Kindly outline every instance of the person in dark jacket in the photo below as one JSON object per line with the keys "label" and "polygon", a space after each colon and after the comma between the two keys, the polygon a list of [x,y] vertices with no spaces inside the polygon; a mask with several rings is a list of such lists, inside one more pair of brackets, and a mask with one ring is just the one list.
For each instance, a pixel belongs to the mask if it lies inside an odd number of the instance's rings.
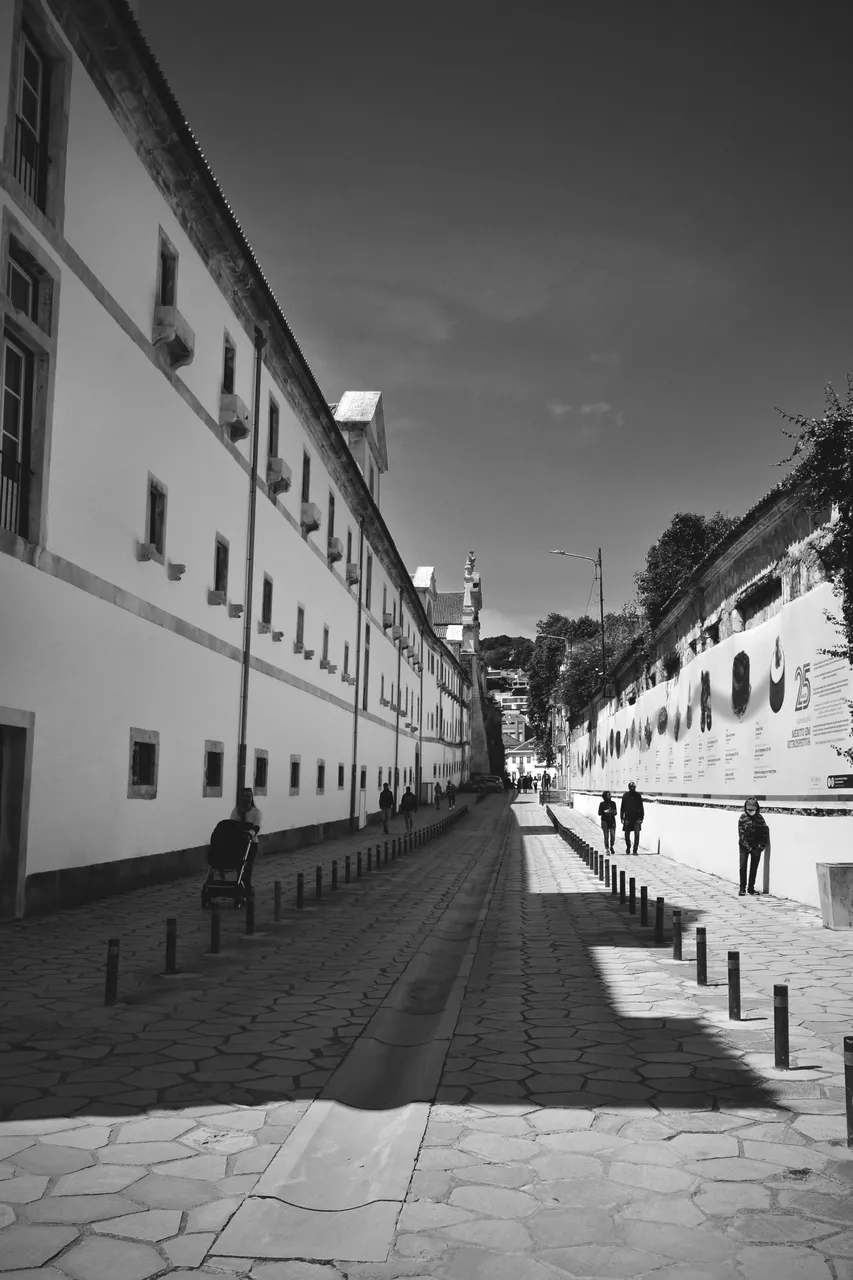
{"label": "person in dark jacket", "polygon": [[447,796],[449,810],[454,810],[456,806],[456,798],[457,792],[456,787],[452,780],[447,783],[445,795]]}
{"label": "person in dark jacket", "polygon": [[389,826],[389,821],[394,805],[394,797],[389,784],[386,782],[383,787],[379,797],[379,805],[381,812],[384,832],[388,834]]}
{"label": "person in dark jacket", "polygon": [[407,786],[405,792],[400,801],[400,809],[404,817],[406,831],[410,833],[413,829],[413,815],[417,803],[416,798],[410,786]]}
{"label": "person in dark jacket", "polygon": [[[622,796],[620,807],[620,818],[624,831],[627,855],[633,854],[638,857],[639,836],[644,816],[644,807],[641,794],[636,790],[636,785],[633,781],[628,783],[628,789]],[[633,832],[633,852],[631,846],[631,836]]]}
{"label": "person in dark jacket", "polygon": [[443,793],[440,782],[436,782],[434,790],[434,797],[436,809],[440,811],[441,805],[441,801]]}
{"label": "person in dark jacket", "polygon": [[743,811],[739,818],[738,827],[740,885],[739,896],[756,894],[755,883],[761,856],[769,841],[769,829],[760,809],[758,801],[755,797],[750,797],[745,802]]}
{"label": "person in dark jacket", "polygon": [[615,848],[616,814],[616,805],[609,791],[605,790],[602,794],[602,800],[598,808],[598,812],[604,836],[605,853],[613,853]]}

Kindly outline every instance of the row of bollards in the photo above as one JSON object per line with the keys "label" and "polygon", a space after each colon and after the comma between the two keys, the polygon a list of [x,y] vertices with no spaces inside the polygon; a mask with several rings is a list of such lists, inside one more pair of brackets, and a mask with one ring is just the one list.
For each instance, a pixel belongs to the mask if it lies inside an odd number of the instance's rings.
{"label": "row of bollards", "polygon": [[[555,829],[610,891],[613,898],[618,894],[620,905],[628,904],[629,915],[636,915],[636,877],[628,877],[626,894],[626,873],[618,869],[615,861],[603,856],[575,832],[561,824],[547,805],[546,811]],[[790,1066],[788,986],[777,984],[773,987],[774,1065],[777,1070],[788,1070]],[[740,953],[731,949],[727,956],[728,990],[728,1017],[733,1021],[741,1020],[741,994]],[[844,1037],[844,1061],[847,1145],[853,1148],[853,1036]],[[703,926],[696,926],[696,985],[708,986],[707,928]],[[672,909],[672,958],[679,961],[683,960],[683,930],[681,909]],[[654,938],[656,944],[663,944],[665,899],[659,896],[655,901]],[[640,924],[648,926],[648,888],[640,886]]]}
{"label": "row of bollards", "polygon": [[[384,865],[444,834],[468,812],[468,805],[463,805],[438,821],[375,846],[375,866],[377,871]],[[108,942],[104,1002],[108,1006],[117,1004],[120,940],[112,937]],[[165,957],[164,975],[177,975],[177,918],[169,917],[166,922]],[[210,955],[221,955],[221,917],[219,909],[213,905],[210,918]],[[255,937],[255,894],[251,891],[246,898],[245,935]],[[281,922],[283,910],[283,881],[275,880],[273,887],[273,915],[276,922]],[[296,910],[303,910],[305,901],[305,873],[299,872],[296,878]],[[322,902],[324,894],[324,870],[319,864],[315,870],[315,901]],[[338,860],[331,860],[330,893],[337,892],[339,885]],[[346,854],[344,864],[344,884],[352,883],[352,858]],[[363,878],[363,854],[359,850],[356,854],[355,879]],[[371,874],[373,867],[373,848],[366,849],[366,873]]]}

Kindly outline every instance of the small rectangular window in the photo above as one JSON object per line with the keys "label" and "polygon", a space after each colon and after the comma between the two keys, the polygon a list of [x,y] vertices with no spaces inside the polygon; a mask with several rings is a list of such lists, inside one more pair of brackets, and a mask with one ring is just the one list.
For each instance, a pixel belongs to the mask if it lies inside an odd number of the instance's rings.
{"label": "small rectangular window", "polygon": [[349,671],[350,647],[348,642],[345,641],[343,653],[343,673],[348,675]]}
{"label": "small rectangular window", "polygon": [[330,634],[328,626],[324,626],[323,630],[322,653],[322,658],[324,661],[328,661],[329,655],[329,640]]}
{"label": "small rectangular window", "polygon": [[384,615],[388,612],[387,607],[387,585],[383,584],[383,621],[384,619]]}
{"label": "small rectangular window", "polygon": [[329,493],[328,512],[328,539],[334,538],[335,533],[335,496],[331,489]]}
{"label": "small rectangular window", "polygon": [[264,750],[255,749],[254,776],[254,791],[255,795],[267,795],[268,771],[268,753]]}
{"label": "small rectangular window", "polygon": [[128,798],[155,799],[157,794],[159,744],[159,732],[135,728],[130,729],[130,754],[128,774]]}
{"label": "small rectangular window", "polygon": [[272,621],[273,593],[273,583],[271,578],[265,573],[263,579],[262,602],[262,612],[261,619],[264,624],[271,625]]}
{"label": "small rectangular window", "polygon": [[393,625],[396,626],[397,624],[397,605],[396,601],[392,601],[392,613]]}
{"label": "small rectangular window", "polygon": [[268,457],[279,457],[279,423],[280,419],[279,410],[279,406],[271,395],[269,400],[268,423]]}
{"label": "small rectangular window", "polygon": [[297,606],[296,636],[296,642],[299,644],[304,644],[304,634],[305,612],[303,606]]}
{"label": "small rectangular window", "polygon": [[323,794],[325,787],[325,762],[322,760],[318,760],[317,765],[317,787],[316,785],[317,794]]}
{"label": "small rectangular window", "polygon": [[343,763],[339,763],[338,768],[338,790],[344,789],[345,783],[345,766]]}
{"label": "small rectangular window", "polygon": [[367,769],[363,766],[360,772],[360,790],[365,791],[367,786]]}
{"label": "small rectangular window", "polygon": [[215,540],[214,576],[214,591],[224,595],[227,593],[229,560],[229,543],[218,534]]}
{"label": "small rectangular window", "polygon": [[352,561],[353,547],[353,539],[352,530],[348,528],[347,537],[347,549],[346,560],[348,564],[354,562]]}
{"label": "small rectangular window", "polygon": [[226,394],[233,394],[235,389],[236,349],[233,340],[226,334],[224,339],[223,358],[222,392]]}
{"label": "small rectangular window", "polygon": [[305,503],[310,502],[310,479],[311,461],[308,453],[304,451],[303,458],[302,478],[301,501]]}
{"label": "small rectangular window", "polygon": [[176,252],[161,234],[160,242],[159,263],[158,301],[161,306],[171,307],[176,305],[176,293],[178,257]]}
{"label": "small rectangular window", "polygon": [[301,757],[293,754],[290,758],[290,773],[289,792],[291,796],[298,794],[300,786],[300,775]]}
{"label": "small rectangular window", "polygon": [[146,522],[146,540],[154,549],[161,562],[165,554],[166,506],[166,492],[164,487],[152,477],[149,477]]}
{"label": "small rectangular window", "polygon": [[369,610],[371,607],[372,583],[372,577],[373,559],[372,555],[368,552],[366,560],[365,595],[365,607]]}
{"label": "small rectangular window", "polygon": [[212,740],[205,740],[204,752],[203,798],[221,798],[223,791],[224,753],[224,743]]}
{"label": "small rectangular window", "polygon": [[23,313],[31,320],[38,322],[38,279],[10,254],[7,264],[6,291],[9,298],[15,308]]}

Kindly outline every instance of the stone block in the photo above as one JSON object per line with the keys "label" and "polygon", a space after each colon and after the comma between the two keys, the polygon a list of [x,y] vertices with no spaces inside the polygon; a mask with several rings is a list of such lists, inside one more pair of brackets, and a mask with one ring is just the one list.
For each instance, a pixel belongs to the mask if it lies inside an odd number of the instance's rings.
{"label": "stone block", "polygon": [[853,863],[817,863],[816,867],[820,904],[824,927],[830,929],[853,929]]}

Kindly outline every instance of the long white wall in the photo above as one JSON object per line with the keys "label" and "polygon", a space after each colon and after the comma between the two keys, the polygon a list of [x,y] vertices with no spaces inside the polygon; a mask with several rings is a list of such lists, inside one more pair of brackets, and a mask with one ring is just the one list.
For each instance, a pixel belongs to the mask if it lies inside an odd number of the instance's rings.
{"label": "long white wall", "polygon": [[[0,196],[56,265],[61,279],[45,548],[0,555],[0,706],[35,713],[27,874],[198,847],[232,806],[237,767],[242,620],[209,603],[217,532],[230,541],[229,601],[244,605],[251,438],[233,447],[218,429],[224,333],[237,343],[236,393],[253,404],[253,343],[82,65],[73,55],[63,233],[44,234],[6,188]],[[267,833],[344,819],[349,815],[355,688],[341,680],[345,642],[352,676],[362,640],[356,777],[366,769],[366,811],[376,812],[380,768],[386,780],[396,761],[402,792],[420,750],[423,783],[462,779],[467,721],[460,704],[461,670],[449,651],[422,625],[411,587],[392,558],[383,555],[354,471],[336,472],[308,426],[311,409],[278,386],[266,365],[262,370],[259,470],[265,476],[269,396],[280,406],[279,453],[293,469],[293,488],[275,499],[258,492],[248,736],[248,782],[255,748],[269,751],[268,794],[259,801]],[[151,350],[160,227],[179,252],[177,306],[195,333],[195,358],[169,381]],[[371,607],[363,610],[358,636],[358,587],[345,582],[345,561],[330,565],[326,557],[329,490],[335,494],[335,534],[359,556],[359,514],[368,512],[363,562],[373,556]],[[154,801],[127,799],[130,727],[156,730],[160,736],[158,795]],[[149,473],[167,488],[166,565],[136,560],[137,542],[143,541]],[[224,795],[203,798],[203,744],[209,738],[225,743]],[[303,450],[311,457],[311,498],[322,511],[321,529],[304,538],[299,527]],[[6,110],[13,2],[0,0],[0,105]],[[264,573],[273,580],[272,630],[284,632],[280,643],[258,632]],[[382,615],[383,588],[412,647],[403,659]],[[364,626],[372,633],[367,714],[361,713]],[[297,605],[305,607],[305,647],[315,652],[310,661],[294,651]],[[290,756],[302,759],[299,795],[289,795]],[[320,668],[324,625],[328,627],[331,674]],[[383,676],[386,700],[402,698],[401,715],[379,702]],[[316,788],[317,760],[327,766],[323,795]],[[169,578],[168,562],[187,565],[180,582]],[[438,690],[442,670],[457,696]],[[412,667],[416,654],[424,659],[422,676]],[[402,726],[421,717],[415,736]]]}

